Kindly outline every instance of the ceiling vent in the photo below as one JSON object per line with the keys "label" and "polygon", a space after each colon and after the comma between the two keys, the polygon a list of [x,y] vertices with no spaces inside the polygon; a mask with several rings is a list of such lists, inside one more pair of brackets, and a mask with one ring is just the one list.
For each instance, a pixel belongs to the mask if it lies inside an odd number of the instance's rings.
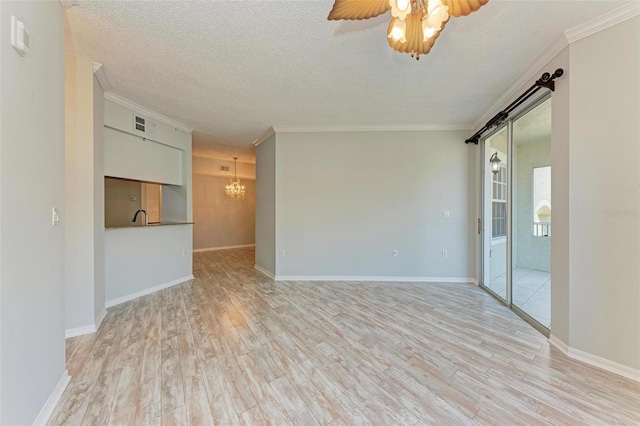
{"label": "ceiling vent", "polygon": [[155,131],[156,123],[144,117],[138,115],[134,115],[134,120],[133,127],[135,131],[143,133],[147,135],[154,135]]}
{"label": "ceiling vent", "polygon": [[230,172],[230,166],[226,165],[220,165],[220,171],[223,172]]}

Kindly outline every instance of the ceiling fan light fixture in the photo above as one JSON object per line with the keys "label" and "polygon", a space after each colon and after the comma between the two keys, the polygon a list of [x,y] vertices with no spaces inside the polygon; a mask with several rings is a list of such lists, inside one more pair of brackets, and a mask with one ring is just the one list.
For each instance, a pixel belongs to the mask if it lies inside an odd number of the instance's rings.
{"label": "ceiling fan light fixture", "polygon": [[418,59],[422,55],[428,54],[451,16],[456,17],[466,16],[487,4],[489,0],[335,0],[334,6],[328,16],[328,20],[356,20],[369,19],[391,11],[392,18],[387,31],[388,35],[387,40],[390,47],[396,51],[409,54]]}
{"label": "ceiling fan light fixture", "polygon": [[426,18],[422,21],[423,37],[423,41],[425,42],[430,38],[434,36],[438,31],[439,30],[434,27],[430,26]]}
{"label": "ceiling fan light fixture", "polygon": [[388,37],[394,40],[399,41],[402,43],[406,43],[406,21],[398,18],[394,18],[393,23],[389,32]]}
{"label": "ceiling fan light fixture", "polygon": [[412,13],[412,6],[410,0],[389,0],[389,5],[391,8],[391,12],[392,16],[400,19],[405,20],[408,14]]}

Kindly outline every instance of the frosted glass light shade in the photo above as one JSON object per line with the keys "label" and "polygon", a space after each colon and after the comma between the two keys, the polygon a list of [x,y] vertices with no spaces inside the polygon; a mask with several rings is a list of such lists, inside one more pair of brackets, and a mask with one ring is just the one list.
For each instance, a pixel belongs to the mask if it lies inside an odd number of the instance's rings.
{"label": "frosted glass light shade", "polygon": [[391,12],[392,16],[400,19],[405,20],[408,14],[412,12],[411,0],[389,0],[389,4],[391,7]]}
{"label": "frosted glass light shade", "polygon": [[406,22],[398,18],[394,18],[393,23],[389,32],[388,37],[394,40],[399,41],[402,43],[406,43]]}
{"label": "frosted glass light shade", "polygon": [[422,23],[423,35],[423,41],[426,41],[425,42],[430,38],[434,36],[438,31],[435,27],[429,26],[427,19],[423,19]]}

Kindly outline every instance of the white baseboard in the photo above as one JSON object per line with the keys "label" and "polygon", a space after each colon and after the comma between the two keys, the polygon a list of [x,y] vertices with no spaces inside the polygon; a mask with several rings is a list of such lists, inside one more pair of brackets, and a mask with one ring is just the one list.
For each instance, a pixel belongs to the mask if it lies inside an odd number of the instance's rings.
{"label": "white baseboard", "polygon": [[34,426],[42,426],[46,425],[60,400],[71,378],[68,374],[68,371],[65,371],[51,394],[43,406],[33,423]]}
{"label": "white baseboard", "polygon": [[479,286],[479,281],[475,278],[470,278],[471,281],[470,282],[475,285],[478,286]]}
{"label": "white baseboard", "polygon": [[378,282],[416,282],[435,283],[439,282],[448,283],[474,283],[475,279],[473,278],[457,277],[416,277],[394,276],[276,276],[274,281],[354,281],[363,282],[367,281]]}
{"label": "white baseboard", "polygon": [[129,301],[140,297],[145,296],[175,285],[194,279],[193,274],[188,276],[184,277],[162,284],[143,290],[125,296],[110,300],[106,302],[106,307],[109,308]]}
{"label": "white baseboard", "polygon": [[603,358],[571,347],[568,347],[568,356],[572,358],[583,362],[602,369],[619,375],[640,383],[640,370]]}
{"label": "white baseboard", "polygon": [[98,315],[95,321],[95,325],[96,331],[98,330],[102,322],[106,316],[107,312],[106,307],[102,309],[102,310]]}
{"label": "white baseboard", "polygon": [[640,370],[636,369],[630,367],[587,352],[576,349],[569,346],[556,337],[552,335],[549,338],[549,342],[570,358],[583,362],[590,365],[635,381],[640,383]]}
{"label": "white baseboard", "polygon": [[96,326],[93,324],[85,326],[65,330],[65,339],[67,338],[79,336],[96,332],[97,330]]}
{"label": "white baseboard", "polygon": [[550,343],[566,355],[567,355],[569,349],[568,345],[552,334],[551,334],[548,339]]}
{"label": "white baseboard", "polygon": [[198,249],[193,249],[193,253],[202,252],[213,251],[224,250],[242,248],[255,247],[255,244],[247,244],[245,245],[236,245],[230,246],[214,247]]}
{"label": "white baseboard", "polygon": [[106,315],[106,308],[103,309],[98,315],[95,321],[95,324],[65,330],[65,339],[67,338],[79,336],[96,332],[99,328]]}
{"label": "white baseboard", "polygon": [[256,264],[255,263],[254,268],[257,270],[268,277],[273,280],[275,280],[275,275],[270,272],[262,267]]}

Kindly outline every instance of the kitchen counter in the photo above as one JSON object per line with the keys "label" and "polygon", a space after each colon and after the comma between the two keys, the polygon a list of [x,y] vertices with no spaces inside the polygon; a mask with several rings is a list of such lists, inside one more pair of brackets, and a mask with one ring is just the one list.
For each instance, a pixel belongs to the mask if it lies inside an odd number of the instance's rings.
{"label": "kitchen counter", "polygon": [[152,222],[147,225],[133,224],[129,225],[125,225],[105,227],[105,230],[118,229],[138,228],[157,227],[164,226],[187,225],[192,225],[196,222]]}

